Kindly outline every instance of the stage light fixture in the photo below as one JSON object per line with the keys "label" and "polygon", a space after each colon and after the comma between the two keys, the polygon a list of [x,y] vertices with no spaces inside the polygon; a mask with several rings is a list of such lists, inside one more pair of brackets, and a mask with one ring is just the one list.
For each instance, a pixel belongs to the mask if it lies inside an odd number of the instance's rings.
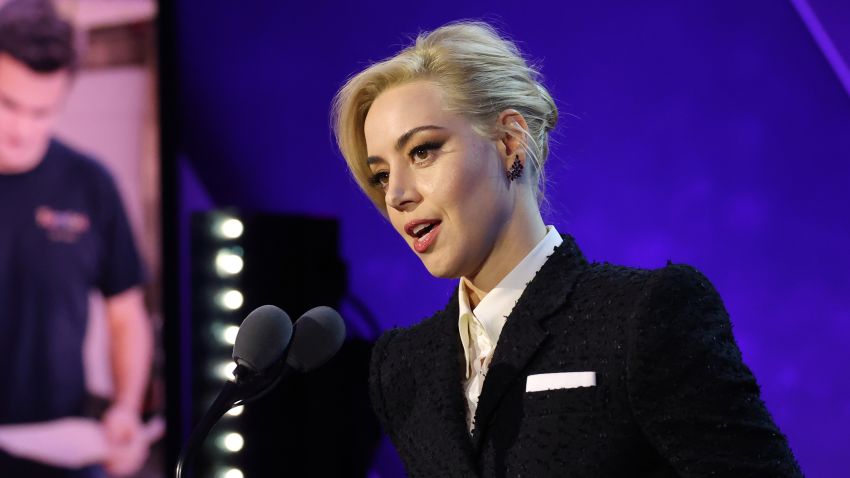
{"label": "stage light fixture", "polygon": [[234,432],[224,434],[221,444],[225,450],[229,451],[234,453],[239,451],[243,448],[244,444],[244,440],[241,434]]}
{"label": "stage light fixture", "polygon": [[217,252],[215,260],[215,265],[217,273],[222,277],[236,275],[242,271],[244,264],[243,258],[239,255],[227,249],[223,249]]}
{"label": "stage light fixture", "polygon": [[220,337],[222,341],[226,344],[230,345],[234,345],[239,330],[239,326],[233,325],[229,325],[224,327],[221,333]]}
{"label": "stage light fixture", "polygon": [[220,365],[216,368],[217,375],[226,380],[234,380],[235,378],[234,372],[236,368],[236,364],[232,361],[228,361]]}
{"label": "stage light fixture", "polygon": [[219,478],[244,478],[244,474],[240,469],[236,468],[230,468],[219,474]]}
{"label": "stage light fixture", "polygon": [[221,306],[227,309],[232,310],[236,310],[240,308],[243,304],[244,300],[243,294],[239,290],[235,289],[227,289],[222,291],[219,297],[219,302]]}
{"label": "stage light fixture", "polygon": [[227,218],[221,221],[218,225],[217,231],[220,236],[227,239],[237,239],[243,234],[244,228],[242,221],[233,217]]}

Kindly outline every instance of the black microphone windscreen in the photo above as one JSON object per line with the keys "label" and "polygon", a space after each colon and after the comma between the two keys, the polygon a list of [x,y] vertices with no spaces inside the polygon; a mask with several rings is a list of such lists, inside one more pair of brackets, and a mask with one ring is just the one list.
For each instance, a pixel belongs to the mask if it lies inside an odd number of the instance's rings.
{"label": "black microphone windscreen", "polygon": [[339,313],[332,308],[325,306],[320,306],[310,310],[301,316],[295,325],[294,337],[286,361],[290,366],[302,373],[310,372],[322,365],[335,355],[341,347],[346,335],[345,325]]}
{"label": "black microphone windscreen", "polygon": [[240,327],[233,348],[233,358],[236,363],[247,367],[256,372],[263,372],[283,357],[292,336],[292,322],[288,315],[281,309],[272,305],[263,305],[254,310],[245,318]]}

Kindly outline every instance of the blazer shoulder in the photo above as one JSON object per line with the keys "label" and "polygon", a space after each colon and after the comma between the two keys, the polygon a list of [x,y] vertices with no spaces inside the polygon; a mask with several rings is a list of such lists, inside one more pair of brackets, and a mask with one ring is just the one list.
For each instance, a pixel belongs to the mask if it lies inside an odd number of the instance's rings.
{"label": "blazer shoulder", "polygon": [[676,317],[678,326],[692,326],[696,324],[690,322],[706,318],[707,316],[716,318],[728,324],[728,317],[721,299],[715,287],[703,273],[690,265],[668,263],[665,267],[651,271],[642,293],[643,297],[643,311],[644,315],[655,317]]}
{"label": "blazer shoulder", "polygon": [[719,296],[715,288],[702,272],[687,264],[676,264],[668,262],[666,266],[655,269],[646,269],[605,263],[591,263],[578,279],[578,285],[588,294],[610,295],[614,290],[617,295],[633,295],[632,299],[636,300],[651,308],[667,305],[679,305],[683,301],[693,301],[694,299],[719,301]]}
{"label": "blazer shoulder", "polygon": [[652,278],[653,270],[618,265],[605,262],[593,262],[588,264],[577,278],[575,289],[582,297],[588,297],[592,299],[611,299],[613,295],[622,298],[622,302],[633,302],[640,297]]}
{"label": "blazer shoulder", "polygon": [[376,342],[372,354],[372,366],[378,366],[388,358],[397,361],[417,351],[421,344],[428,342],[428,338],[440,333],[442,321],[446,315],[445,310],[440,310],[429,317],[409,327],[398,327],[385,331]]}
{"label": "blazer shoulder", "polygon": [[372,350],[370,362],[369,384],[370,398],[375,411],[386,430],[391,430],[390,424],[406,413],[404,407],[412,402],[415,392],[414,363],[423,352],[423,347],[435,341],[428,339],[435,337],[439,332],[440,319],[445,315],[440,311],[430,317],[410,327],[394,328],[383,333],[376,342]]}
{"label": "blazer shoulder", "polygon": [[690,366],[694,370],[720,370],[721,364],[728,371],[727,376],[735,376],[754,383],[752,375],[743,363],[741,354],[734,337],[731,320],[717,291],[704,274],[690,265],[668,263],[665,267],[649,271],[645,278],[629,318],[628,352],[631,384],[636,384],[650,376],[653,380],[665,374],[670,375],[671,383],[680,383],[682,370]]}
{"label": "blazer shoulder", "polygon": [[691,265],[668,262],[665,267],[653,270],[651,276],[658,292],[684,292],[716,294],[717,292],[707,277],[700,271]]}

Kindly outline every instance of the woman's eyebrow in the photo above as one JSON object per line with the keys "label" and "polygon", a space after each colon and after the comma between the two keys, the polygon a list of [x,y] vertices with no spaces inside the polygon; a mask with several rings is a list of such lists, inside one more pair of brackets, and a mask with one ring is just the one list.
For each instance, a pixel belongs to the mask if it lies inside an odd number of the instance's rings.
{"label": "woman's eyebrow", "polygon": [[[446,128],[436,125],[425,125],[412,128],[403,134],[397,139],[395,147],[396,151],[401,151],[414,135],[420,132],[428,130],[443,130]],[[370,156],[365,160],[368,166],[381,162],[385,162],[380,156]]]}
{"label": "woman's eyebrow", "polygon": [[399,137],[396,143],[395,149],[398,151],[402,150],[412,136],[422,131],[429,130],[442,130],[446,128],[434,125],[425,125],[412,128],[403,134]]}
{"label": "woman's eyebrow", "polygon": [[367,166],[371,166],[378,163],[385,162],[382,157],[376,156],[371,156],[367,157],[366,162]]}

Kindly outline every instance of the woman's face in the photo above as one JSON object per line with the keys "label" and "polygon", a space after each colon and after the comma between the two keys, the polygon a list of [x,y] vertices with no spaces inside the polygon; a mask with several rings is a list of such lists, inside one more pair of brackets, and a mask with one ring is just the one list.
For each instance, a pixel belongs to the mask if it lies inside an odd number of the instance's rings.
{"label": "woman's face", "polygon": [[387,89],[378,96],[369,110],[364,127],[369,166],[372,172],[372,186],[384,191],[388,216],[393,226],[420,258],[431,274],[438,277],[474,277],[491,254],[511,215],[512,205],[498,141],[484,138],[474,131],[470,122],[458,115],[447,111],[440,86],[428,81],[416,81]]}

